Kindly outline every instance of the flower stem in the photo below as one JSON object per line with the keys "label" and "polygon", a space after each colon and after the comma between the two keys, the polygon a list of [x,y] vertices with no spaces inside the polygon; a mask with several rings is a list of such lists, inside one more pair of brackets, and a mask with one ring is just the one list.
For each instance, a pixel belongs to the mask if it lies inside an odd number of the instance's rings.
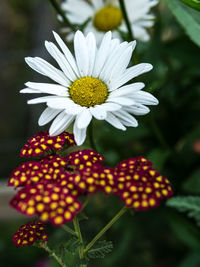
{"label": "flower stem", "polygon": [[155,135],[156,135],[157,139],[162,147],[167,148],[165,149],[170,149],[168,144],[165,139],[156,122],[154,117],[153,112],[151,112],[150,117],[150,123]]}
{"label": "flower stem", "polygon": [[87,254],[87,253],[90,249],[95,243],[98,239],[100,239],[103,234],[120,218],[127,210],[126,206],[125,208],[124,206],[113,218],[102,230],[98,233],[86,247],[84,250],[84,251],[83,255]]}
{"label": "flower stem", "polygon": [[97,150],[94,140],[93,129],[93,122],[92,120],[88,128],[88,132],[89,130],[88,134],[90,142],[90,143],[92,149]]}
{"label": "flower stem", "polygon": [[76,232],[71,229],[71,228],[66,225],[62,225],[62,227],[64,230],[72,235],[77,236]]}
{"label": "flower stem", "polygon": [[119,0],[119,2],[123,15],[127,28],[129,36],[129,40],[127,41],[131,41],[134,40],[134,36],[132,31],[130,22],[128,16],[124,1],[125,0]]}
{"label": "flower stem", "polygon": [[48,252],[50,256],[54,258],[61,267],[66,267],[65,263],[63,263],[62,259],[56,255],[54,251],[51,250],[48,246],[46,242],[44,243],[41,242],[39,245],[34,245],[40,248],[42,248],[47,252]]}
{"label": "flower stem", "polygon": [[70,22],[65,15],[65,14],[58,3],[57,2],[56,0],[48,0],[56,11],[62,18],[64,22],[66,25],[67,26],[69,26],[72,30],[76,30],[76,27],[70,23]]}
{"label": "flower stem", "polygon": [[[79,224],[79,220],[78,220],[77,216],[76,216],[73,221],[74,225],[75,232],[77,236],[80,243],[80,245],[78,249],[79,251],[79,257],[81,261],[82,262],[84,258],[84,251],[83,240]],[[87,265],[83,263],[82,264],[81,262],[80,267],[87,267]]]}

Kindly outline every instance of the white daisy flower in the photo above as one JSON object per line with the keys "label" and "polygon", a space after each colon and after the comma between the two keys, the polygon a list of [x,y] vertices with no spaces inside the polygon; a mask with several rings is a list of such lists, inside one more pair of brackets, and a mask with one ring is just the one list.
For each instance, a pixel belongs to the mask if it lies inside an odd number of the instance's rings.
{"label": "white daisy flower", "polygon": [[56,68],[44,60],[38,57],[33,58],[29,57],[25,59],[28,65],[37,72],[52,79],[56,84],[28,82],[24,85],[28,87],[20,91],[22,93],[41,93],[50,94],[50,96],[45,96],[29,100],[28,104],[46,103],[47,107],[40,116],[39,121],[40,126],[44,125],[53,120],[49,130],[51,136],[57,135],[64,131],[73,121],[74,123],[73,130],[77,144],[81,145],[84,141],[86,137],[86,130],[93,117],[99,120],[104,120],[119,129],[126,130],[126,126],[137,127],[138,123],[132,114],[139,115],[147,114],[150,110],[144,105],[158,105],[158,100],[149,93],[140,90],[145,87],[144,83],[138,82],[125,85],[134,78],[143,73],[150,71],[152,68],[152,64],[143,63],[127,68],[136,44],[136,42],[126,42],[120,43],[119,39],[112,39],[111,32],[106,33],[98,49],[96,46],[96,41],[93,33],[89,33],[86,37],[79,31],[75,32],[74,44],[75,58],[57,33],[53,33],[61,51],[57,47],[54,43],[45,41],[45,46],[50,55],[55,59],[61,70]]}
{"label": "white daisy flower", "polygon": [[[127,28],[123,20],[123,16],[121,11],[117,0],[109,0],[105,1],[101,0],[92,0],[88,3],[83,0],[66,0],[62,3],[61,7],[72,24],[81,25],[91,18],[84,30],[85,35],[89,32],[94,32],[98,43],[101,41],[106,31],[112,31],[114,37],[121,38],[118,30],[125,32],[127,32]],[[150,37],[147,29],[153,26],[154,22],[154,15],[149,14],[151,8],[157,4],[159,0],[125,0],[125,4],[134,37],[135,39],[143,41],[148,41]],[[70,32],[67,36],[67,41],[72,41],[74,36],[74,32]],[[68,28],[67,32],[71,30]]]}

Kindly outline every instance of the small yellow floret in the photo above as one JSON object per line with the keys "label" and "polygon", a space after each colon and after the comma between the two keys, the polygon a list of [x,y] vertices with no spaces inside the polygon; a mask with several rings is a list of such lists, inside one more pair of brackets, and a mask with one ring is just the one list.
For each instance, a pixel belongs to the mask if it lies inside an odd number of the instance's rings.
{"label": "small yellow floret", "polygon": [[102,81],[97,78],[89,77],[83,77],[73,82],[69,89],[69,93],[72,100],[76,103],[82,106],[89,107],[104,103],[107,98],[108,94],[108,90],[106,86]]}
{"label": "small yellow floret", "polygon": [[121,11],[118,7],[110,6],[106,6],[98,11],[95,15],[94,20],[93,22],[95,27],[100,31],[106,32],[111,30],[111,31],[117,28],[121,24],[123,16]]}

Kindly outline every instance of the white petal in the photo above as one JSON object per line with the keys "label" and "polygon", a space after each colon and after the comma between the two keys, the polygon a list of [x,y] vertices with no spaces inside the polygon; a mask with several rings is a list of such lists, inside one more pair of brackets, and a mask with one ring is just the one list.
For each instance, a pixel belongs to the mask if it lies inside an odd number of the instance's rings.
{"label": "white petal", "polygon": [[35,93],[47,93],[56,95],[61,96],[66,96],[68,95],[66,87],[64,87],[60,85],[55,84],[39,83],[28,82],[24,84],[30,89],[30,88],[35,90],[34,94]]}
{"label": "white petal", "polygon": [[77,126],[77,125],[76,121],[75,121],[73,129],[74,137],[76,142],[78,146],[82,145],[86,138],[86,129],[88,128],[79,129]]}
{"label": "white petal", "polygon": [[64,73],[68,79],[68,80],[73,81],[77,79],[77,77],[75,73],[72,69],[66,58],[52,42],[49,42],[45,41],[45,46],[50,55],[54,58]]}
{"label": "white petal", "polygon": [[118,129],[123,130],[125,131],[126,129],[122,123],[121,123],[119,119],[114,116],[110,111],[107,115],[106,119],[105,120],[113,126]]}
{"label": "white petal", "polygon": [[84,77],[88,75],[89,67],[89,58],[87,46],[86,40],[82,32],[81,31],[77,31],[74,38],[74,45],[75,55],[79,71],[81,76]]}
{"label": "white petal", "polygon": [[92,74],[94,77],[98,77],[103,66],[107,58],[107,56],[109,52],[111,41],[112,34],[109,30],[104,36],[100,46],[97,52],[96,57],[94,69]]}
{"label": "white petal", "polygon": [[20,90],[20,93],[40,93],[42,92],[38,92],[38,90],[27,88],[23,88],[25,89]]}
{"label": "white petal", "polygon": [[131,95],[136,91],[141,90],[143,87],[144,89],[145,84],[140,82],[136,82],[138,83],[133,83],[122,87],[113,91],[108,95],[111,97],[126,96]]}
{"label": "white petal", "polygon": [[144,115],[150,112],[150,109],[147,107],[141,104],[138,104],[134,106],[127,106],[123,108],[124,110],[132,114],[139,115]]}
{"label": "white petal", "polygon": [[104,107],[102,106],[104,105],[98,105],[94,107],[90,107],[90,111],[93,116],[98,120],[104,120],[106,118],[107,114],[107,113]]}
{"label": "white petal", "polygon": [[54,120],[49,130],[50,136],[54,136],[58,135],[64,131],[72,122],[74,120],[75,116],[69,115],[67,115],[64,111],[60,113]]}
{"label": "white petal", "polygon": [[33,69],[39,73],[46,76],[60,84],[64,86],[68,86],[69,84],[68,79],[67,81],[66,77],[63,72],[59,70],[50,64],[46,61],[40,58],[36,57],[34,58],[29,57],[25,58],[26,63]]}
{"label": "white petal", "polygon": [[48,123],[54,118],[62,111],[60,110],[52,109],[48,107],[42,112],[42,113],[38,121],[39,126],[42,126]]}
{"label": "white petal", "polygon": [[141,91],[139,91],[134,94],[132,96],[136,102],[139,102],[140,104],[149,105],[157,105],[159,103],[157,99],[154,96],[147,92]]}
{"label": "white petal", "polygon": [[136,119],[131,115],[127,112],[123,110],[118,110],[120,111],[116,111],[115,114],[125,126],[136,127],[138,126],[138,123]]}
{"label": "white petal", "polygon": [[106,102],[112,102],[117,103],[123,106],[131,105],[135,104],[135,101],[134,100],[127,97],[109,97]]}
{"label": "white petal", "polygon": [[58,96],[45,96],[43,97],[35,98],[27,101],[28,104],[33,104],[44,103],[48,101],[49,100],[53,100],[54,101],[58,99]]}
{"label": "white petal", "polygon": [[120,87],[124,84],[125,84],[132,79],[144,73],[149,71],[153,68],[151,64],[146,63],[143,63],[136,65],[127,69],[118,79],[112,81],[110,87],[112,90],[116,90],[115,89]]}
{"label": "white petal", "polygon": [[108,102],[110,103],[104,103],[100,105],[107,111],[115,111],[121,109],[121,105],[114,103]]}
{"label": "white petal", "polygon": [[91,76],[92,75],[95,61],[96,49],[96,42],[94,34],[91,32],[87,35],[86,40],[88,49],[89,61],[89,65],[88,76]]}
{"label": "white petal", "polygon": [[54,36],[57,42],[65,56],[74,72],[76,73],[77,77],[79,76],[79,72],[75,61],[74,57],[68,48],[58,34],[53,31]]}
{"label": "white petal", "polygon": [[74,105],[74,103],[71,99],[64,97],[66,98],[62,97],[62,98],[57,97],[56,99],[51,99],[47,100],[47,105],[52,108],[59,109],[67,109],[65,108],[70,107]]}
{"label": "white petal", "polygon": [[87,128],[87,127],[89,124],[92,118],[92,116],[89,109],[86,109],[78,115],[76,119],[76,123],[78,128],[80,129]]}

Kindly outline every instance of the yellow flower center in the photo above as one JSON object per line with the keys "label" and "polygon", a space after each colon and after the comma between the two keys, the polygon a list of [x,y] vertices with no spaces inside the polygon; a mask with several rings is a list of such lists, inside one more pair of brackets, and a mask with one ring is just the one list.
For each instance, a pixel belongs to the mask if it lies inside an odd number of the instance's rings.
{"label": "yellow flower center", "polygon": [[108,90],[106,86],[102,81],[97,78],[89,77],[83,77],[73,82],[69,89],[69,93],[72,100],[76,103],[82,106],[89,107],[104,103],[107,98],[108,94]]}
{"label": "yellow flower center", "polygon": [[100,31],[107,32],[107,31],[116,29],[121,23],[123,18],[121,10],[119,8],[112,6],[106,6],[98,11],[95,15],[94,20],[94,26]]}

